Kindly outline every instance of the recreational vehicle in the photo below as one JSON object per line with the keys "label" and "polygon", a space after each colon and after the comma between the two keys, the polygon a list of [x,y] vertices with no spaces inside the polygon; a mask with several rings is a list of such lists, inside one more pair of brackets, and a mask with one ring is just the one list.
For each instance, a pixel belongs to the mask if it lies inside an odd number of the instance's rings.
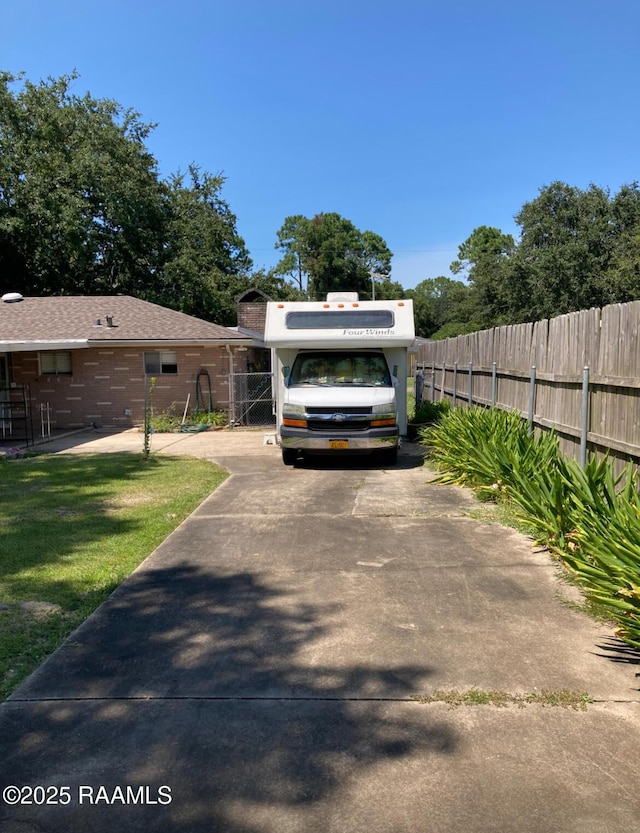
{"label": "recreational vehicle", "polygon": [[277,436],[285,465],[293,465],[300,454],[377,454],[390,465],[396,461],[400,436],[406,434],[408,351],[415,338],[412,300],[376,301],[360,301],[356,293],[331,293],[325,302],[268,302],[266,315],[265,344],[272,349],[274,377]]}

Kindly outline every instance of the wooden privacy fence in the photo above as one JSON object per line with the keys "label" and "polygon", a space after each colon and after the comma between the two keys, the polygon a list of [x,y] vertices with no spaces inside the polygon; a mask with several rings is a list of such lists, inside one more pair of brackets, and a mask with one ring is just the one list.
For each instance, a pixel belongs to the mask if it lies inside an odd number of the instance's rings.
{"label": "wooden privacy fence", "polygon": [[532,428],[555,429],[563,453],[585,460],[587,452],[608,453],[619,461],[615,467],[620,470],[624,461],[640,462],[640,345],[638,333],[640,322],[640,301],[571,313],[534,323],[504,326],[440,341],[424,341],[418,348],[419,360],[425,371],[424,397],[436,400],[445,398],[460,406],[482,405],[517,411],[528,419]]}

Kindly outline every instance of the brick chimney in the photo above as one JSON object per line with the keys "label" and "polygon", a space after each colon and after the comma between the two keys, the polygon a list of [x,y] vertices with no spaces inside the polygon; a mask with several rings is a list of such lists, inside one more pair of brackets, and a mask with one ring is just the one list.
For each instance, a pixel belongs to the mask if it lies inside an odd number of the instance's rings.
{"label": "brick chimney", "polygon": [[237,319],[239,328],[264,335],[266,312],[266,302],[273,300],[264,293],[259,290],[253,289],[246,292],[237,300]]}

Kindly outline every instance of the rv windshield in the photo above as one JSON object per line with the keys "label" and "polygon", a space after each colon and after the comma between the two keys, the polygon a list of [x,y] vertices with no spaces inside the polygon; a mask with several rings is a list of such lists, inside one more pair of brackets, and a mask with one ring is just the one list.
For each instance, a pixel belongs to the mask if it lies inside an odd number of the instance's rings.
{"label": "rv windshield", "polygon": [[332,385],[381,386],[392,387],[392,381],[386,361],[382,354],[353,351],[307,352],[298,354],[293,366],[289,380],[289,386],[316,385]]}

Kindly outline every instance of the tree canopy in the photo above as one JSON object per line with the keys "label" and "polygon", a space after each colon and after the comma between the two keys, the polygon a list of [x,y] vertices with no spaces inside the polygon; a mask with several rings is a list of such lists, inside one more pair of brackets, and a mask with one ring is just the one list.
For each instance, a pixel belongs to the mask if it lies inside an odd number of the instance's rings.
{"label": "tree canopy", "polygon": [[480,326],[487,326],[509,315],[509,301],[506,290],[505,272],[508,267],[509,259],[515,249],[515,242],[512,236],[504,234],[497,228],[482,226],[473,231],[469,238],[459,246],[459,259],[451,264],[451,270],[454,274],[465,273],[468,281],[473,290],[468,310],[472,320]]}
{"label": "tree canopy", "polygon": [[16,94],[11,89],[17,78],[2,72],[0,81],[0,269],[15,290],[32,294],[145,291],[151,280],[164,244],[163,234],[168,210],[165,189],[157,174],[157,163],[143,144],[152,127],[142,122],[137,114],[111,101],[73,95],[70,90],[75,74],[37,84],[27,82]]}
{"label": "tree canopy", "polygon": [[521,231],[518,242],[494,227],[480,226],[459,246],[459,258],[450,265],[454,273],[466,276],[470,292],[463,325],[475,323],[478,328],[537,320],[581,309],[640,299],[640,186],[635,182],[625,185],[612,197],[609,191],[593,185],[581,190],[558,180],[541,188],[537,197],[523,205],[515,217]]}
{"label": "tree canopy", "polygon": [[252,263],[245,245],[236,228],[236,217],[221,196],[224,177],[201,172],[197,166],[191,165],[186,175],[179,173],[171,176],[167,185],[168,214],[165,235],[165,245],[154,290],[158,302],[169,305],[186,313],[225,323],[233,322],[235,312],[235,297],[243,291]]}
{"label": "tree canopy", "polygon": [[443,276],[423,280],[413,289],[407,290],[406,295],[413,299],[416,334],[421,337],[434,338],[445,337],[479,329],[479,324],[473,320],[472,293],[470,286],[466,283]]}
{"label": "tree canopy", "polygon": [[0,269],[6,289],[29,294],[131,294],[224,324],[235,324],[237,297],[252,286],[275,298],[321,298],[333,290],[355,290],[364,298],[413,297],[419,335],[441,337],[496,325],[536,320],[584,308],[640,299],[640,186],[636,181],[622,186],[616,194],[592,184],[584,190],[557,180],[541,188],[536,198],[524,203],[514,218],[520,229],[519,240],[493,226],[479,225],[460,246],[451,270],[460,280],[443,277],[428,278],[407,292],[390,278],[392,254],[381,235],[360,229],[338,213],[287,216],[277,234],[276,248],[283,255],[274,270],[255,270],[230,205],[223,199],[224,176],[203,171],[195,163],[163,180],[146,142],[154,126],[113,100],[74,94],[76,73],[35,83],[0,71]]}
{"label": "tree canopy", "polygon": [[611,221],[611,202],[608,192],[593,185],[584,191],[557,181],[540,191],[536,199],[524,204],[515,220],[521,228],[521,237],[510,278],[512,283],[518,283],[525,307],[520,316],[525,312],[532,318],[547,317],[572,310],[605,305],[608,301],[607,286],[615,235]]}
{"label": "tree canopy", "polygon": [[275,269],[276,274],[290,277],[295,281],[300,291],[305,291],[310,299],[321,299],[330,291],[357,291],[364,298],[370,298],[373,290],[372,281],[380,285],[381,293],[392,291],[389,286],[392,254],[384,240],[376,233],[357,229],[352,222],[335,213],[321,213],[312,218],[296,215],[287,217],[277,234],[276,248],[285,253]]}
{"label": "tree canopy", "polygon": [[177,173],[164,180],[159,176],[157,162],[144,144],[154,126],[143,122],[138,114],[111,100],[73,94],[76,73],[36,84],[0,72],[0,266],[6,289],[29,294],[130,294],[225,324],[236,323],[235,298],[252,285],[276,297],[286,297],[292,291],[280,277],[255,271],[247,249],[237,230],[237,219],[221,195],[225,177],[201,171],[197,165],[190,165],[186,174]]}

